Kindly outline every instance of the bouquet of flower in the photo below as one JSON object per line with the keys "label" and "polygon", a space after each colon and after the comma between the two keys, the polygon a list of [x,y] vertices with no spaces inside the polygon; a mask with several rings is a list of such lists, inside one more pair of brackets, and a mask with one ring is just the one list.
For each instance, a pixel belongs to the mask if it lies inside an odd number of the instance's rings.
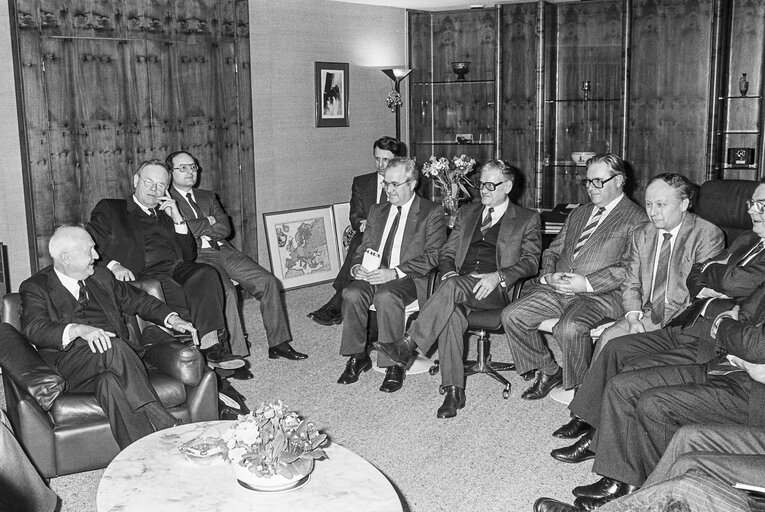
{"label": "bouquet of flower", "polygon": [[327,439],[326,434],[320,433],[312,423],[300,418],[296,412],[287,412],[285,404],[281,401],[264,403],[255,411],[243,416],[239,416],[235,425],[222,435],[222,440],[226,446],[224,450],[224,458],[232,463],[245,467],[251,472],[267,478],[276,475],[291,478],[308,474],[312,470],[313,460],[323,459],[326,455],[320,447]]}
{"label": "bouquet of flower", "polygon": [[436,187],[440,189],[443,195],[442,204],[450,215],[456,215],[460,199],[470,196],[465,186],[475,187],[467,176],[472,170],[476,163],[474,159],[463,154],[450,159],[443,157],[437,158],[433,156],[423,165],[422,172],[424,176],[431,177]]}

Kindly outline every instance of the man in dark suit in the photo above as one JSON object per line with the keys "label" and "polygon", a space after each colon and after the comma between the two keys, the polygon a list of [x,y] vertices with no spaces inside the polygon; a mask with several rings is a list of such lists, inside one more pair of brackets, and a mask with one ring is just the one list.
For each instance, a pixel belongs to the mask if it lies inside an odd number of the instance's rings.
{"label": "man in dark suit", "polygon": [[445,400],[436,413],[439,418],[453,417],[465,404],[465,380],[463,363],[464,333],[467,328],[467,316],[471,310],[485,310],[502,308],[509,302],[508,292],[517,280],[536,274],[541,250],[540,218],[537,213],[514,205],[508,199],[515,177],[514,169],[500,160],[487,162],[481,169],[479,187],[482,202],[464,205],[459,211],[455,226],[447,242],[439,252],[439,270],[442,275],[440,286],[425,304],[403,338],[392,344],[380,343],[378,348],[399,364],[406,365],[417,349],[426,354],[437,340]]}
{"label": "man in dark suit", "polygon": [[[352,258],[351,276],[355,279],[343,291],[343,326],[340,353],[349,357],[345,370],[337,381],[342,384],[356,383],[361,372],[370,369],[372,364],[366,346],[369,307],[374,303],[377,314],[379,343],[392,343],[403,335],[405,327],[405,307],[415,301],[424,304],[427,294],[427,275],[438,263],[438,253],[446,238],[443,207],[414,195],[419,174],[413,160],[397,157],[388,164],[383,182],[389,202],[372,206],[362,243]],[[401,366],[393,364],[385,354],[378,352],[378,366],[388,368],[380,391],[393,392],[402,387],[406,371]],[[368,249],[379,254],[377,262],[366,269],[362,264]]]}
{"label": "man in dark suit", "polygon": [[[655,331],[665,326],[690,303],[690,294],[686,285],[686,280],[694,264],[706,261],[724,251],[724,236],[719,228],[688,211],[693,197],[693,186],[685,177],[675,174],[661,174],[651,180],[646,189],[645,204],[650,221],[640,226],[633,234],[624,261],[626,276],[621,288],[621,298],[624,315],[602,333],[596,345],[593,361],[597,360],[598,354],[610,340],[629,334]],[[554,432],[554,436],[564,438],[575,438],[584,433],[592,433],[588,424],[575,416],[571,421]],[[593,454],[579,447],[572,452],[565,449],[557,449],[552,452],[552,457],[565,462],[580,462]]]}
{"label": "man in dark suit", "polygon": [[330,300],[319,309],[308,314],[309,318],[322,325],[334,325],[342,322],[342,292],[351,280],[350,271],[354,253],[361,243],[366,226],[369,211],[372,205],[387,202],[387,193],[382,185],[384,174],[389,162],[395,157],[407,157],[407,149],[406,144],[393,137],[385,136],[373,142],[373,153],[375,161],[375,172],[358,176],[353,179],[349,218],[354,234],[347,249],[346,258],[333,284],[336,291]]}
{"label": "man in dark suit", "polygon": [[219,275],[212,266],[195,263],[196,245],[174,199],[167,194],[170,178],[169,170],[162,160],[153,159],[141,163],[133,177],[134,195],[127,199],[103,199],[93,209],[87,229],[91,234],[104,261],[117,279],[122,281],[146,278],[156,278],[161,284],[167,304],[181,315],[190,317],[201,336],[201,349],[210,367],[231,370],[244,366],[244,360],[232,356],[219,337],[225,337],[224,297]]}
{"label": "man in dark suit", "polygon": [[[709,260],[694,265],[687,279],[687,288],[694,301],[668,325],[658,330],[619,337],[608,343],[593,364],[569,406],[572,413],[594,428],[599,428],[604,395],[609,380],[620,372],[655,366],[706,363],[715,357],[716,342],[706,322],[715,320],[717,315],[745,301],[751,303],[758,301],[758,287],[765,279],[765,229],[759,201],[765,201],[765,184],[756,188],[750,203],[749,213],[753,221],[753,231],[742,233],[728,250]],[[595,443],[591,445],[592,431],[572,445],[555,451],[570,462],[578,462],[591,458]]]}
{"label": "man in dark suit", "polygon": [[[139,356],[143,354],[143,346],[132,337],[122,316],[138,314],[145,319],[178,331],[190,333],[197,342],[196,329],[165,304],[128,284],[117,281],[109,271],[101,267],[93,268],[98,257],[93,240],[84,229],[77,227],[60,227],[50,239],[49,250],[54,263],[22,283],[20,287],[22,306],[22,324],[24,336],[37,347],[41,356],[65,378],[68,392],[94,392],[99,404],[107,415],[116,441],[121,448],[156,430],[172,426],[178,422],[162,405],[149,381],[145,368]],[[163,331],[155,327],[143,331],[146,336],[168,336]]]}
{"label": "man in dark suit", "polygon": [[242,288],[258,299],[269,347],[269,359],[283,358],[291,360],[306,359],[306,355],[294,350],[290,345],[292,338],[285,309],[282,302],[279,283],[275,276],[266,270],[245,254],[233,247],[226,239],[231,233],[229,218],[223,210],[214,192],[194,187],[198,178],[199,164],[193,155],[182,150],[169,155],[165,162],[172,171],[172,185],[170,192],[196,241],[197,249],[196,261],[214,266],[220,275],[226,297],[225,302],[226,317],[233,354],[244,356],[248,353],[238,309],[237,293],[231,279],[237,281]]}
{"label": "man in dark suit", "polygon": [[[627,167],[622,159],[612,154],[599,154],[587,161],[587,177],[581,180],[592,202],[576,209],[569,215],[557,237],[543,254],[541,276],[527,295],[509,304],[502,313],[502,322],[508,337],[517,371],[522,374],[537,369],[533,384],[522,394],[522,398],[532,400],[543,398],[554,388],[562,384],[567,390],[579,385],[587,370],[592,352],[591,329],[607,318],[615,319],[622,315],[619,290],[626,273],[621,260],[634,229],[647,220],[645,211],[623,195]],[[564,353],[560,365],[554,361],[538,329],[543,320],[560,317],[552,332]]]}

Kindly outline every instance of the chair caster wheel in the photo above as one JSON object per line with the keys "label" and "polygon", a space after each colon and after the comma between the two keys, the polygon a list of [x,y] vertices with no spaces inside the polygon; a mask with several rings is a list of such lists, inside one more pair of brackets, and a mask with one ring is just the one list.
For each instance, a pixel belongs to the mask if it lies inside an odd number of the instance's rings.
{"label": "chair caster wheel", "polygon": [[432,365],[429,369],[428,371],[430,375],[436,375],[439,371],[439,366],[437,365]]}
{"label": "chair caster wheel", "polygon": [[510,390],[511,389],[507,388],[503,390],[502,395],[504,399],[508,399],[510,395]]}
{"label": "chair caster wheel", "polygon": [[443,386],[439,386],[439,391],[440,395],[444,395],[445,394],[445,390]]}

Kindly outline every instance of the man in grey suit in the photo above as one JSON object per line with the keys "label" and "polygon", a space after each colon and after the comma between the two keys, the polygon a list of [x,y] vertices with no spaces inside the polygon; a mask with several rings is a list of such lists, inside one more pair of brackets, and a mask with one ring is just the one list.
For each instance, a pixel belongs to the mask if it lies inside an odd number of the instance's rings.
{"label": "man in grey suit", "polygon": [[166,163],[172,171],[172,185],[170,192],[197,243],[197,262],[208,264],[216,268],[220,275],[225,294],[226,319],[231,337],[232,354],[248,355],[238,310],[236,289],[230,279],[235,280],[248,292],[258,299],[269,347],[268,354],[271,359],[285,358],[291,360],[306,359],[306,355],[294,350],[289,343],[292,339],[284,306],[282,302],[279,283],[275,276],[263,268],[245,254],[233,247],[226,239],[231,233],[229,219],[217,199],[214,192],[194,187],[198,180],[199,165],[195,157],[186,151],[178,151],[167,156]]}
{"label": "man in grey suit", "polygon": [[513,205],[508,198],[515,178],[515,170],[500,159],[483,164],[478,185],[482,202],[467,204],[460,209],[456,222],[447,242],[439,253],[439,270],[442,274],[440,286],[425,304],[403,338],[394,344],[379,343],[378,348],[399,364],[405,365],[413,355],[415,348],[426,354],[437,340],[445,400],[436,415],[440,418],[454,417],[465,404],[465,379],[463,362],[464,334],[467,327],[467,316],[471,310],[486,310],[503,308],[508,302],[508,291],[518,279],[536,275],[541,248],[540,219],[538,213]]}
{"label": "man in grey suit", "polygon": [[[374,303],[377,314],[379,343],[393,343],[405,333],[405,307],[416,300],[422,305],[427,297],[427,274],[438,264],[438,253],[446,238],[443,207],[414,195],[419,173],[412,159],[395,157],[388,165],[383,182],[389,201],[371,207],[362,243],[353,256],[351,274],[354,279],[343,291],[343,325],[340,354],[350,357],[337,383],[349,384],[357,381],[361,373],[370,369],[372,365],[366,346],[369,307]],[[386,376],[380,389],[384,392],[395,392],[402,387],[406,371],[391,361],[384,353],[378,353],[378,366],[387,367]],[[367,249],[377,253],[379,263],[366,268],[362,265]]]}
{"label": "man in grey suit", "polygon": [[[517,371],[522,374],[537,369],[535,381],[522,395],[525,400],[542,399],[554,388],[562,384],[567,390],[577,386],[587,371],[592,351],[591,329],[607,318],[615,319],[622,315],[619,290],[626,272],[621,260],[633,231],[647,219],[645,211],[627,198],[622,191],[626,180],[626,166],[621,158],[612,154],[599,154],[587,161],[587,177],[581,180],[592,202],[576,209],[570,214],[557,237],[543,254],[541,276],[527,295],[507,306],[502,315],[502,322],[508,336]],[[564,355],[560,365],[554,361],[538,329],[543,320],[560,317],[552,332]]]}

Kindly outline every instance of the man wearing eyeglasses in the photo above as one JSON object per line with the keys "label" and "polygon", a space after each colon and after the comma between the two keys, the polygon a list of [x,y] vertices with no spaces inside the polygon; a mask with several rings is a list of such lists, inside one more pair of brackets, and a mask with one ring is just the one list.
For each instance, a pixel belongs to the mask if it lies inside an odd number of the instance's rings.
{"label": "man wearing eyeglasses", "polygon": [[231,355],[220,339],[226,336],[224,312],[224,296],[218,273],[213,267],[194,262],[196,251],[194,239],[189,233],[188,227],[178,208],[176,201],[168,195],[170,171],[162,160],[152,159],[140,164],[133,178],[134,194],[126,199],[103,199],[93,209],[87,229],[91,234],[102,259],[118,280],[156,279],[161,283],[166,303],[184,318],[190,318],[200,337],[200,347],[210,367],[231,370],[244,366],[244,360]]}
{"label": "man wearing eyeglasses", "polygon": [[[286,312],[282,303],[279,283],[275,276],[263,268],[248,256],[235,248],[226,240],[231,234],[230,223],[214,192],[194,187],[197,183],[199,166],[195,157],[187,152],[181,151],[170,154],[165,162],[172,171],[172,185],[170,195],[176,202],[197,243],[197,262],[206,263],[216,268],[221,276],[226,298],[226,316],[232,351],[236,355],[246,356],[249,352],[246,345],[237,303],[237,293],[231,279],[239,283],[243,289],[258,299],[269,346],[269,358],[274,359],[283,358],[291,360],[306,359],[306,355],[294,350],[289,343],[292,339]],[[246,379],[253,377],[249,371],[243,369],[234,374],[234,378]]]}
{"label": "man wearing eyeglasses", "polygon": [[[560,232],[542,257],[541,277],[534,282],[530,293],[507,306],[502,315],[502,322],[509,339],[511,350],[519,375],[536,369],[535,381],[522,395],[522,399],[535,400],[543,398],[553,389],[562,384],[566,390],[573,388],[581,382],[587,370],[592,350],[591,329],[607,318],[616,319],[623,314],[620,298],[620,287],[625,277],[625,270],[622,261],[634,229],[647,220],[646,212],[623,194],[626,177],[626,166],[622,159],[612,154],[599,154],[588,160],[586,178],[581,180],[592,202],[574,210],[567,218]],[[562,351],[562,360],[556,363],[538,329],[542,321],[551,318],[560,318],[552,331]]]}
{"label": "man wearing eyeglasses", "polygon": [[464,333],[467,328],[467,315],[474,310],[480,311],[503,308],[509,301],[508,292],[518,279],[535,275],[538,269],[541,246],[540,218],[537,213],[512,204],[508,197],[515,179],[515,169],[502,161],[496,160],[482,165],[478,186],[482,202],[468,204],[460,208],[454,228],[439,255],[440,286],[424,305],[402,339],[393,344],[379,344],[378,348],[399,364],[404,365],[413,357],[415,348],[426,354],[437,340],[444,395],[444,404],[437,411],[437,418],[455,417],[458,409],[465,407],[465,379],[463,362],[464,344]]}
{"label": "man wearing eyeglasses", "polygon": [[[378,343],[394,343],[405,331],[405,307],[416,300],[422,305],[427,297],[427,275],[438,264],[438,253],[446,238],[443,207],[415,195],[418,171],[413,160],[406,158],[394,158],[387,167],[383,182],[389,202],[378,204],[371,208],[362,243],[352,258],[351,276],[355,279],[344,289],[342,311],[343,321],[340,354],[349,357],[344,371],[337,382],[341,384],[355,383],[362,372],[369,370],[372,365],[366,346],[369,307],[374,304],[377,316]],[[391,393],[402,388],[405,375],[404,368],[395,364],[383,353],[378,353],[378,366],[387,368],[381,391]]]}

